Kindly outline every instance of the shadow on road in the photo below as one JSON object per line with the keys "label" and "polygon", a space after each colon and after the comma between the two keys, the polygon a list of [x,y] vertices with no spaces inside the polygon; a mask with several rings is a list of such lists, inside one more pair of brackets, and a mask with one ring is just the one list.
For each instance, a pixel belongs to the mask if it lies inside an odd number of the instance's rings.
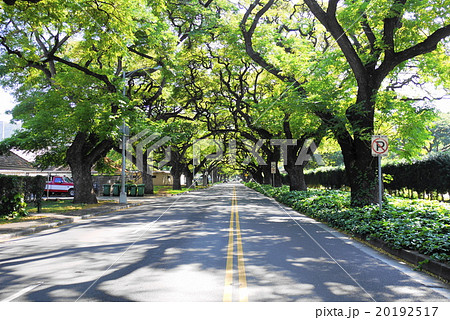
{"label": "shadow on road", "polygon": [[[33,283],[44,283],[16,300],[21,301],[95,301],[221,301],[224,283],[231,201],[232,185],[223,185],[177,197],[156,199],[150,204],[44,233],[2,244],[0,259],[0,287],[9,289],[1,293],[0,300]],[[398,301],[447,300],[435,292],[381,261],[334,236],[315,222],[291,211],[285,212],[270,200],[238,184],[238,204],[250,301],[374,301]]]}

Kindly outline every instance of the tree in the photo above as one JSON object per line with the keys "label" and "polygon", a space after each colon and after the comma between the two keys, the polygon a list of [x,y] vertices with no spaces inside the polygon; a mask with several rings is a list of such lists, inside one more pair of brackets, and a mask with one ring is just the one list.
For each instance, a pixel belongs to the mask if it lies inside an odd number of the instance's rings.
{"label": "tree", "polygon": [[[307,7],[296,5],[289,9],[285,2],[273,0],[264,1],[256,0],[251,3],[243,17],[241,27],[248,54],[267,70],[296,89],[306,103],[311,105],[310,110],[322,119],[332,131],[341,148],[343,154],[347,177],[350,181],[352,205],[360,206],[378,201],[376,185],[376,164],[370,153],[370,138],[374,131],[375,110],[382,104],[379,94],[386,84],[386,80],[401,76],[405,70],[415,70],[428,80],[435,79],[443,83],[449,83],[444,79],[445,51],[440,42],[450,34],[447,14],[443,11],[439,1],[423,2],[401,0],[357,1],[328,0],[322,7],[316,0],[303,0]],[[307,73],[299,69],[289,73],[283,70],[284,60],[310,67]],[[271,34],[277,37],[271,43],[254,37],[255,32],[259,35]],[[312,45],[300,47],[293,45],[298,37],[309,40]],[[312,20],[308,17],[312,14],[318,20]],[[324,28],[329,34],[323,34]],[[274,48],[275,43],[279,49]]]}
{"label": "tree", "polygon": [[370,137],[374,132],[374,119],[377,97],[383,85],[384,80],[405,68],[407,62],[415,64],[424,63],[432,56],[441,62],[443,47],[440,42],[450,35],[449,16],[442,11],[441,1],[429,1],[425,3],[417,1],[398,0],[386,1],[347,1],[339,5],[340,0],[329,0],[325,9],[315,0],[303,0],[309,9],[334,38],[351,70],[357,85],[355,101],[346,109],[345,115],[351,130],[341,123],[343,119],[337,119],[332,112],[320,114],[324,120],[335,124],[334,134],[341,147],[352,192],[351,204],[360,206],[378,201],[376,183],[376,168],[370,152]]}
{"label": "tree", "polygon": [[103,158],[118,140],[118,125],[131,109],[123,107],[122,86],[122,58],[130,53],[126,43],[133,43],[136,23],[147,13],[139,3],[123,0],[112,3],[72,2],[50,0],[41,2],[37,5],[29,5],[18,2],[13,6],[4,7],[1,13],[2,27],[0,33],[3,63],[1,67],[2,84],[15,89],[15,96],[19,104],[13,112],[15,119],[24,121],[22,132],[7,142],[28,150],[48,150],[42,159],[67,163],[71,168],[76,190],[74,202],[96,203],[96,199],[92,186],[91,168],[99,159]]}
{"label": "tree", "polygon": [[[304,32],[298,21],[293,25],[287,23],[287,16],[293,16],[292,11],[296,12],[296,6],[292,7],[288,4],[271,0],[264,4],[260,0],[255,0],[246,10],[239,25],[244,39],[245,51],[252,60],[284,84],[284,89],[274,100],[282,100],[277,104],[283,104],[282,131],[286,141],[278,149],[285,149],[284,167],[288,174],[291,190],[307,190],[303,175],[303,169],[307,162],[301,163],[297,161],[307,140],[311,139],[318,145],[326,133],[326,129],[315,114],[310,111],[306,98],[312,94],[304,84],[309,80],[307,75],[314,66],[313,60],[315,47],[320,45],[316,37],[312,41],[303,39]],[[296,38],[292,37],[291,32],[302,36]]]}
{"label": "tree", "polygon": [[[19,0],[3,0],[4,3],[8,5],[13,5]],[[23,0],[23,1],[31,3],[37,3],[43,0]]]}
{"label": "tree", "polygon": [[428,146],[425,147],[425,150],[429,153],[434,151],[435,152],[447,151],[450,150],[450,113],[446,113],[440,112],[442,113],[438,113],[438,117],[434,123],[430,127],[430,132],[433,137]]}

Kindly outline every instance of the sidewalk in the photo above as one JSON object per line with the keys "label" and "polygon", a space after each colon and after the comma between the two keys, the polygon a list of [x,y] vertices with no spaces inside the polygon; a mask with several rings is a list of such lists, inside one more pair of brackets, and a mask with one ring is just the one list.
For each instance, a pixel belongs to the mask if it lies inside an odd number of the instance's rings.
{"label": "sidewalk", "polygon": [[128,197],[127,204],[122,204],[118,203],[118,197],[98,197],[98,200],[105,200],[116,201],[113,203],[107,203],[97,207],[71,211],[59,214],[51,213],[37,213],[28,215],[38,217],[40,218],[28,221],[9,223],[0,225],[0,242],[6,241],[13,238],[29,235],[59,226],[76,222],[77,221],[88,218],[109,213],[134,206],[138,206],[150,201],[156,197],[154,196],[136,197]]}

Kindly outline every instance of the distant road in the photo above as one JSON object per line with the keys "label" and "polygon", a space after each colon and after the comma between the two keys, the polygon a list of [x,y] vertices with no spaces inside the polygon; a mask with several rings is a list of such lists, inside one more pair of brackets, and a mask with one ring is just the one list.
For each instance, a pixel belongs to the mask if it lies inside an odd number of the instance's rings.
{"label": "distant road", "polygon": [[449,287],[338,233],[240,184],[227,183],[173,197],[155,198],[151,203],[0,244],[0,301],[263,301],[389,301],[449,301],[450,295]]}

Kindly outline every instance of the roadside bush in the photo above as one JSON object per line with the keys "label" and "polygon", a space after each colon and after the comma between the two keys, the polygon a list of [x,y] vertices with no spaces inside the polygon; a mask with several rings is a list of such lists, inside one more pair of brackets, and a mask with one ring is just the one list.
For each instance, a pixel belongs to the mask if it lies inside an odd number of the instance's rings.
{"label": "roadside bush", "polygon": [[448,263],[450,259],[450,206],[436,201],[418,200],[411,200],[388,197],[388,203],[384,205],[381,215],[377,204],[360,208],[350,208],[350,192],[335,190],[327,190],[289,191],[288,187],[276,188],[251,182],[247,186],[275,199],[281,203],[285,204],[300,212],[350,234],[365,238],[376,238],[384,241],[392,247],[397,249],[401,248],[414,250],[427,255],[436,260]]}
{"label": "roadside bush", "polygon": [[25,202],[29,203],[33,202],[38,209],[39,213],[46,183],[46,177],[42,176],[37,176],[31,177],[27,176],[23,177],[24,181],[24,188]]}
{"label": "roadside bush", "polygon": [[[450,193],[450,153],[441,153],[427,159],[416,161],[412,163],[403,162],[383,165],[383,174],[390,177],[390,181],[385,184],[385,189],[390,193],[402,193],[406,190],[415,191],[424,198],[426,194],[431,197],[435,194],[442,194]],[[339,189],[349,185],[343,168],[328,168],[322,169],[320,168],[312,172],[305,174],[305,180],[308,186],[316,187],[321,186],[333,189]]]}
{"label": "roadside bush", "polygon": [[419,194],[430,194],[434,193],[445,194],[450,192],[450,154],[446,153],[442,153],[427,159],[414,162],[410,164],[406,163],[388,164],[383,167],[383,173],[388,174],[393,177],[392,181],[385,185],[386,189],[391,192],[406,189],[415,191]]}
{"label": "roadside bush", "polygon": [[348,181],[345,172],[345,168],[337,168],[329,167],[327,168],[319,168],[309,173],[305,173],[305,181],[308,186],[315,187],[323,186],[327,188],[334,189],[340,189],[345,186],[348,186]]}
{"label": "roadside bush", "polygon": [[45,177],[40,176],[32,177],[10,176],[0,175],[0,217],[4,217],[13,218],[19,216],[26,216],[27,214],[26,208],[27,204],[25,200],[29,202],[34,201],[39,208],[44,190],[45,186]]}

